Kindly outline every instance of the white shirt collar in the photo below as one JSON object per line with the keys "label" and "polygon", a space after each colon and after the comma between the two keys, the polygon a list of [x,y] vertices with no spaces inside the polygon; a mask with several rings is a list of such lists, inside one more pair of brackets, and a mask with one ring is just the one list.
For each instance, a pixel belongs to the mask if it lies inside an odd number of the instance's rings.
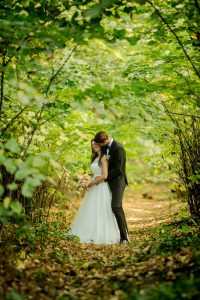
{"label": "white shirt collar", "polygon": [[110,148],[112,144],[113,140],[113,138],[110,138],[110,140],[109,144],[106,145]]}

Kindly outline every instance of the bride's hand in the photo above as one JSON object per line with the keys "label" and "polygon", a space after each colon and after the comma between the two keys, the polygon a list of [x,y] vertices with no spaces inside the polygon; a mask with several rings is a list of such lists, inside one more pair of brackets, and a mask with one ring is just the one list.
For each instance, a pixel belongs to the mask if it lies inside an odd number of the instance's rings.
{"label": "bride's hand", "polygon": [[94,185],[96,185],[100,182],[98,182],[98,178],[102,176],[98,176],[96,177],[92,180],[89,182],[88,187],[90,187]]}
{"label": "bride's hand", "polygon": [[94,185],[94,180],[90,180],[90,181],[87,186],[88,187],[92,187],[90,186]]}

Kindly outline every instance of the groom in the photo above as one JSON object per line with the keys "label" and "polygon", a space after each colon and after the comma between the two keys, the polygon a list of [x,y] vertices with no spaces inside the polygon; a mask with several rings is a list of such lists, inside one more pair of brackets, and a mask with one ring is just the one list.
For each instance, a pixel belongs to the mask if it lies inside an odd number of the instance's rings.
{"label": "groom", "polygon": [[124,190],[128,184],[125,167],[126,165],[126,155],[125,150],[122,145],[108,136],[106,132],[100,131],[95,135],[94,140],[95,143],[101,146],[104,146],[105,152],[109,157],[108,170],[108,175],[107,180],[111,190],[112,194],[112,209],[117,221],[120,233],[120,244],[128,244],[128,230],[124,212],[122,206],[122,201]]}

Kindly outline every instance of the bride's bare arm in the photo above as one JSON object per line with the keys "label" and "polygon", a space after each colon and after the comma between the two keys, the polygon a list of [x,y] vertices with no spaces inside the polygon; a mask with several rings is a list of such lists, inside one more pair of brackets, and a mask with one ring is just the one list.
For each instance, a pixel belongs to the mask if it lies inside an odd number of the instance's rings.
{"label": "bride's bare arm", "polygon": [[108,162],[105,156],[104,155],[101,159],[102,171],[102,175],[100,176],[95,177],[94,181],[93,179],[92,181],[89,185],[89,186],[98,184],[99,183],[105,181],[106,178],[107,180],[108,172]]}

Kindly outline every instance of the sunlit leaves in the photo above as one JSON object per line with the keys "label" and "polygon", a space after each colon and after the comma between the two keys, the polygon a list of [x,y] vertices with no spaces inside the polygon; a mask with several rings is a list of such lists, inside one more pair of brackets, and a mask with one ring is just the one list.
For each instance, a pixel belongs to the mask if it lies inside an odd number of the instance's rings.
{"label": "sunlit leaves", "polygon": [[20,148],[18,144],[14,138],[11,139],[6,142],[6,143],[4,147],[14,153],[19,153],[20,149]]}
{"label": "sunlit leaves", "polygon": [[29,85],[24,82],[21,82],[19,85],[18,91],[17,94],[19,101],[22,105],[27,106],[35,103],[35,102],[40,104],[40,106],[45,103],[47,102],[47,100],[45,96],[37,92],[33,87]]}
{"label": "sunlit leaves", "polygon": [[87,18],[88,17],[94,18],[99,16],[102,12],[103,14],[104,9],[106,9],[110,7],[114,4],[120,1],[117,0],[104,0],[100,1],[100,3],[96,4],[95,4],[90,8],[89,8],[83,12],[83,17]]}
{"label": "sunlit leaves", "polygon": [[4,198],[3,202],[3,206],[7,209],[8,209],[10,204],[11,200],[9,197],[5,197],[7,198]]}
{"label": "sunlit leaves", "polygon": [[13,212],[17,214],[20,214],[21,213],[23,209],[21,204],[17,201],[12,201],[10,204],[10,206]]}
{"label": "sunlit leaves", "polygon": [[12,174],[14,174],[17,168],[16,164],[14,159],[10,158],[4,158],[4,160],[3,164],[8,172]]}
{"label": "sunlit leaves", "polygon": [[15,179],[17,180],[21,180],[26,178],[36,170],[32,168],[25,162],[22,162],[24,163],[20,163],[18,166],[18,169],[15,175]]}
{"label": "sunlit leaves", "polygon": [[4,198],[2,203],[0,203],[0,222],[5,223],[8,221],[11,216],[22,215],[23,213],[23,208],[20,202],[16,200],[14,201],[12,201],[9,197],[5,197],[7,198]]}
{"label": "sunlit leaves", "polygon": [[24,195],[26,197],[30,197],[32,196],[34,192],[36,187],[40,185],[41,185],[42,181],[46,178],[43,175],[39,174],[38,175],[38,176],[31,177],[27,177],[25,182],[22,187],[22,195]]}
{"label": "sunlit leaves", "polygon": [[138,36],[131,36],[133,37],[128,37],[126,38],[127,40],[130,44],[130,45],[134,46],[132,45],[136,45],[136,44],[140,39],[140,37]]}
{"label": "sunlit leaves", "polygon": [[11,191],[13,191],[17,189],[18,187],[18,185],[14,182],[9,184],[8,183],[7,188]]}

